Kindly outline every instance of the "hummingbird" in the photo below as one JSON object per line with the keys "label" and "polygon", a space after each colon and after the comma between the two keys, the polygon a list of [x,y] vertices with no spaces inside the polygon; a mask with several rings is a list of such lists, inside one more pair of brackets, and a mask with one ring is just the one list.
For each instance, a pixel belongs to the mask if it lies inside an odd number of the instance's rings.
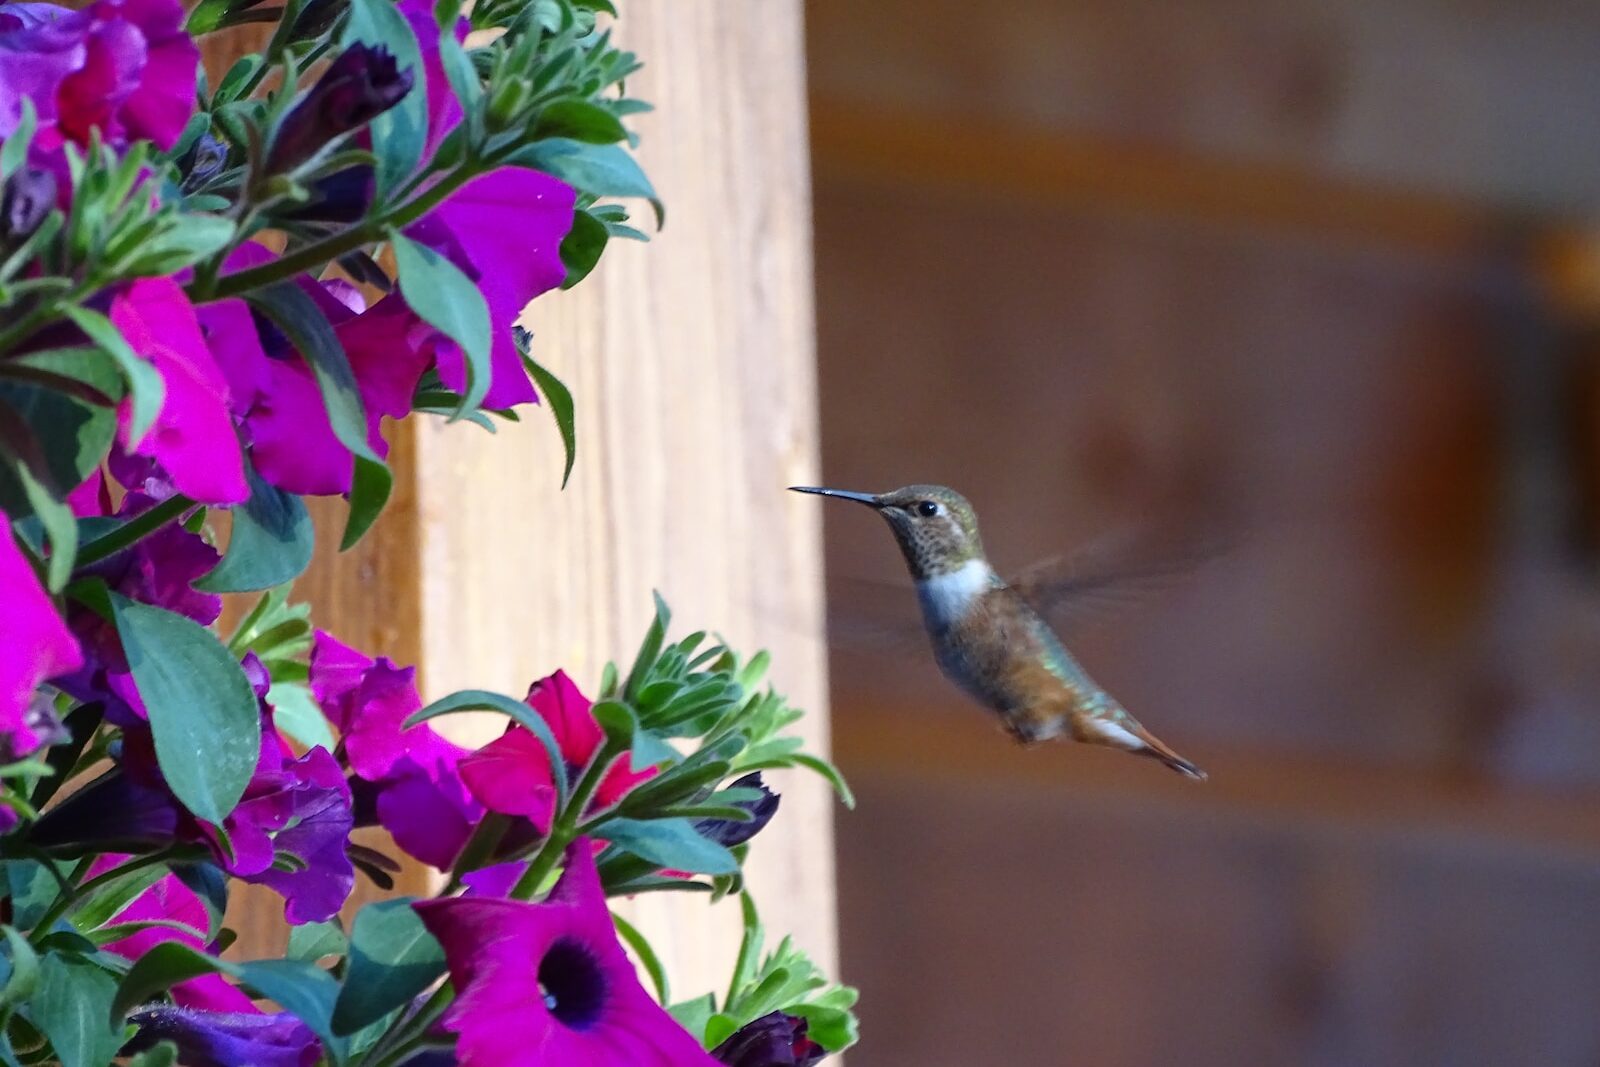
{"label": "hummingbird", "polygon": [[938,665],[949,680],[999,716],[1007,731],[1022,745],[1063,737],[1149,757],[1190,778],[1205,780],[1206,774],[1147,730],[1084,671],[1022,591],[1000,578],[985,556],[973,507],[962,495],[941,485],[911,485],[882,495],[797,485],[790,490],[857,502],[875,510],[888,522],[915,582],[923,618]]}

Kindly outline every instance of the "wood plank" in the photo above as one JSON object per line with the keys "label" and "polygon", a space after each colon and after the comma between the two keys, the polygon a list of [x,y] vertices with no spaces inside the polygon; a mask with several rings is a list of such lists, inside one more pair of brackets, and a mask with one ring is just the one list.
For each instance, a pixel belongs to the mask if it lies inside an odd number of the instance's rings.
{"label": "wood plank", "polygon": [[[742,649],[771,648],[775,684],[811,713],[805,724],[812,749],[827,749],[826,668],[821,641],[820,518],[784,486],[813,479],[817,463],[808,173],[799,3],[792,0],[753,7],[734,0],[660,0],[630,4],[617,36],[650,64],[629,86],[659,109],[636,123],[646,140],[641,157],[671,211],[672,224],[647,247],[619,241],[583,287],[537,301],[529,317],[538,356],[576,392],[580,459],[570,488],[559,492],[560,443],[545,413],[535,408],[492,438],[469,426],[416,419],[394,432],[397,494],[377,528],[355,552],[335,558],[328,540],[297,592],[316,605],[318,623],[363,649],[417,664],[427,698],[470,686],[519,693],[534,679],[562,666],[591,691],[606,658],[631,656],[649,618],[653,586],[673,603],[683,630],[716,626]],[[836,963],[830,793],[814,777],[778,774],[772,783],[785,797],[776,823],[754,846],[749,876],[769,929],[792,933],[827,969]],[[738,908],[652,894],[624,905],[651,934],[681,995],[725,987],[737,943]],[[281,941],[278,903],[243,892],[232,912],[245,954],[270,953]],[[500,723],[457,719],[450,726],[462,740],[481,740]],[[330,501],[317,516],[336,537],[344,506]],[[230,39],[215,54],[226,62],[249,46]],[[415,891],[427,875],[413,866],[405,877]]]}
{"label": "wood plank", "polygon": [[[570,487],[559,492],[560,446],[554,428],[539,409],[490,438],[471,428],[430,422],[421,427],[418,469],[424,619],[422,653],[430,696],[470,685],[520,692],[535,678],[562,666],[591,691],[606,660],[631,656],[651,615],[650,589],[658,588],[675,609],[681,632],[715,626],[741,649],[771,648],[776,686],[812,713],[805,722],[811,746],[826,747],[826,668],[821,640],[819,514],[784,487],[815,477],[817,449],[810,263],[810,219],[799,3],[749,5],[739,0],[656,0],[629,4],[617,37],[648,62],[629,88],[658,109],[639,119],[642,161],[669,207],[669,224],[647,246],[618,241],[582,287],[537,300],[526,316],[538,358],[568,383],[577,398],[579,459]],[[750,879],[770,929],[791,932],[827,968],[833,963],[831,797],[810,775],[776,775],[784,805],[774,824],[754,845]],[[737,909],[650,893],[629,905],[669,960],[675,990],[684,995],[725,986],[732,962]]]}

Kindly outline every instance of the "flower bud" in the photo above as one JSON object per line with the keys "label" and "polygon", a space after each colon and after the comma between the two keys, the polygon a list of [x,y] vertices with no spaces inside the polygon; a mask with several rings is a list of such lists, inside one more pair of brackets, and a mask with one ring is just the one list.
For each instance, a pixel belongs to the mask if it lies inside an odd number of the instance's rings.
{"label": "flower bud", "polygon": [[763,829],[779,809],[780,796],[766,787],[758,771],[732,782],[732,788],[757,790],[763,795],[760,799],[736,803],[732,805],[752,814],[751,820],[742,822],[730,819],[704,819],[696,824],[696,832],[709,839],[730,848],[748,841]]}
{"label": "flower bud", "polygon": [[268,157],[267,170],[270,174],[287,171],[308,159],[337,138],[361,127],[399,102],[413,86],[413,71],[399,69],[395,57],[384,48],[357,43],[346,49],[281,122]]}
{"label": "flower bud", "polygon": [[226,163],[228,155],[228,147],[209,133],[202,133],[184,155],[179,165],[184,175],[183,186],[187,191],[198,188],[222,170]]}
{"label": "flower bud", "polygon": [[744,1026],[712,1051],[712,1056],[729,1067],[810,1067],[822,1059],[826,1050],[806,1036],[807,1024],[805,1019],[775,1011]]}
{"label": "flower bud", "polygon": [[8,179],[0,196],[0,237],[18,241],[32,234],[56,205],[57,186],[55,177],[51,172],[23,167]]}

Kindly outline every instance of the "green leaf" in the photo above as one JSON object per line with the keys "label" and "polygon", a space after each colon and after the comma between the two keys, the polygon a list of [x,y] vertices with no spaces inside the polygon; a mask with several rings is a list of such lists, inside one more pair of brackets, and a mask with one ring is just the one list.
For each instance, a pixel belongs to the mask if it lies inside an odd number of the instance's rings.
{"label": "green leaf", "polygon": [[36,478],[26,464],[19,462],[7,472],[19,482],[33,515],[37,517],[49,539],[51,550],[48,562],[47,585],[51,593],[60,592],[70,578],[78,547],[78,533],[77,520],[68,506],[53,496]]}
{"label": "green leaf", "polygon": [[585,100],[566,99],[553,102],[542,110],[535,125],[534,139],[541,140],[552,138],[566,138],[591,144],[606,145],[626,139],[627,133],[620,121],[608,110]]}
{"label": "green leaf", "polygon": [[121,268],[131,276],[164,275],[194,264],[226,247],[233,238],[236,229],[233,221],[222,216],[192,212],[172,215],[151,237],[138,243],[122,260],[126,265]]}
{"label": "green leaf", "polygon": [[500,712],[510,717],[533,733],[545,749],[558,797],[558,808],[568,795],[568,782],[565,767],[565,758],[549,726],[541,716],[525,703],[503,695],[481,690],[464,690],[442,698],[410,716],[404,724],[409,727],[442,715],[471,710],[488,710]]}
{"label": "green leaf", "polygon": [[586,211],[580,209],[575,212],[572,228],[560,244],[560,257],[568,272],[561,289],[571,289],[591,273],[601,257],[610,235],[605,224]]}
{"label": "green leaf", "polygon": [[178,983],[207,974],[227,972],[222,961],[175,941],[160,942],[147,951],[133,964],[117,986],[107,1014],[114,1021],[120,1021],[134,1007],[149,1000]]}
{"label": "green leaf", "polygon": [[90,898],[77,904],[72,913],[73,924],[80,930],[92,931],[113,919],[139,896],[167,874],[168,870],[160,864],[148,864],[124,872],[99,888]]}
{"label": "green leaf", "polygon": [[344,48],[356,42],[385,46],[395,58],[399,70],[409,70],[413,77],[412,87],[397,105],[377,116],[370,124],[371,141],[378,158],[375,177],[379,201],[387,196],[414,171],[422,155],[428,130],[427,81],[418,42],[405,19],[390,0],[351,0],[350,11],[340,43]]}
{"label": "green leaf", "polygon": [[689,820],[677,818],[638,820],[629,818],[614,818],[605,822],[602,835],[615,845],[655,864],[660,867],[706,874],[731,874],[739,869],[738,862],[728,849],[700,835]]}
{"label": "green leaf", "polygon": [[21,95],[20,113],[17,123],[10,134],[0,146],[0,184],[4,183],[24,165],[37,125],[37,113],[32,100],[24,91]]}
{"label": "green leaf", "polygon": [[240,799],[255,770],[260,751],[260,720],[257,698],[240,665],[210,631],[182,615],[131,601],[114,593],[110,597],[115,624],[151,724],[158,763],[175,796],[196,816],[219,825]]}
{"label": "green leaf", "polygon": [[668,980],[662,963],[647,939],[635,927],[619,914],[613,912],[612,917],[618,933],[622,940],[626,943],[645,970],[656,990],[658,1001],[665,1005],[670,999]]}
{"label": "green leaf", "polygon": [[332,753],[336,747],[330,724],[307,686],[292,682],[273,682],[267,698],[274,709],[273,721],[276,727],[307,748],[321,747]]}
{"label": "green leaf", "polygon": [[[367,419],[353,370],[333,328],[309,295],[293,282],[281,282],[246,294],[246,298],[273,322],[308,363],[317,381],[335,437],[355,455],[380,462],[368,443]],[[378,0],[359,0],[365,4]]]}
{"label": "green leaf", "polygon": [[527,146],[511,156],[507,162],[550,174],[595,197],[632,197],[648,199],[656,213],[658,229],[664,222],[664,209],[649,180],[632,155],[616,144],[595,145],[568,138],[548,138]]}
{"label": "green leaf", "polygon": [[156,1045],[126,1060],[126,1067],[176,1067],[178,1052],[176,1045],[169,1041],[162,1041]]}
{"label": "green leaf", "polygon": [[27,1017],[48,1039],[61,1067],[103,1067],[111,1062],[123,1042],[122,1027],[111,1022],[110,1007],[117,990],[117,980],[104,970],[81,958],[52,953],[41,959],[39,987],[25,1009]]}
{"label": "green leaf", "polygon": [[3,987],[0,987],[0,1009],[11,1008],[24,1003],[32,996],[40,980],[40,969],[38,956],[24,935],[10,925],[0,926],[6,942],[6,961],[8,968]]}
{"label": "green leaf", "polygon": [[40,921],[62,891],[70,864],[53,860],[49,867],[38,861],[17,859],[5,862],[5,870],[13,914],[12,921],[21,928],[32,928]]}
{"label": "green leaf", "polygon": [[790,756],[790,762],[809,769],[822,776],[829,782],[847,809],[853,810],[855,806],[855,799],[852,791],[842,774],[830,761],[808,753],[799,753]]}
{"label": "green leaf", "polygon": [[393,474],[384,463],[357,455],[355,462],[352,489],[349,495],[349,509],[345,528],[341,537],[340,550],[345,551],[353,547],[370,529],[380,515],[392,492]]}
{"label": "green leaf", "polygon": [[575,424],[575,406],[571,393],[561,381],[528,354],[525,340],[519,337],[519,347],[524,365],[556,421],[565,452],[565,463],[561,488],[566,487],[574,466],[576,451]]}
{"label": "green leaf", "polygon": [[343,956],[348,946],[348,940],[336,921],[305,923],[291,927],[287,949],[287,958],[313,963],[327,956]]}
{"label": "green leaf", "polygon": [[632,709],[620,702],[607,700],[594,704],[591,713],[604,732],[608,740],[618,748],[631,748],[634,736],[638,728],[638,721]]}
{"label": "green leaf", "polygon": [[163,406],[165,394],[164,382],[155,368],[135,352],[107,317],[94,310],[79,306],[67,306],[64,311],[68,318],[117,363],[127,383],[131,408],[128,432],[129,448],[137,445],[153,425]]}
{"label": "green leaf", "polygon": [[430,248],[408,238],[397,230],[391,230],[388,237],[396,259],[400,289],[407,304],[419,317],[454,340],[463,352],[466,369],[466,387],[454,419],[480,407],[490,385],[491,328],[488,305],[480,289],[459,268]]}
{"label": "green leaf", "polygon": [[682,754],[649,730],[640,729],[634,733],[630,762],[630,769],[635,772],[666,763],[677,762]]}
{"label": "green leaf", "polygon": [[314,545],[314,531],[307,510],[299,497],[267,484],[248,461],[243,466],[252,493],[248,501],[231,509],[232,530],[226,553],[220,563],[208,573],[192,583],[193,587],[206,592],[223,593],[265,590],[291,581],[303,573],[310,562]]}
{"label": "green leaf", "polygon": [[443,948],[424,926],[411,905],[412,898],[404,897],[368,904],[357,913],[351,934],[346,975],[332,1014],[332,1028],[337,1033],[349,1035],[411,1000],[446,970]]}
{"label": "green leaf", "polygon": [[[238,92],[250,81],[265,62],[265,57],[259,53],[249,53],[239,58],[229,69],[218,84],[213,96],[210,107],[214,109],[233,100]],[[203,0],[196,10],[196,16],[207,4],[208,0]]]}
{"label": "green leaf", "polygon": [[669,1006],[667,1010],[686,1030],[704,1043],[703,1039],[707,1025],[712,1015],[716,1013],[716,1003],[713,994],[707,993],[701,997]]}

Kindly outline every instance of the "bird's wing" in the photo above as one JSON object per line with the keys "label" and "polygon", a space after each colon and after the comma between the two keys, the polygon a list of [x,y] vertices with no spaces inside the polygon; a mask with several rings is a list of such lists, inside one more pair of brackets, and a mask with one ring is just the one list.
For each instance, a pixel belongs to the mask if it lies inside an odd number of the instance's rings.
{"label": "bird's wing", "polygon": [[1059,627],[1073,629],[1149,600],[1183,582],[1204,564],[1226,552],[1231,547],[1215,540],[1114,547],[1098,545],[1067,555],[1052,557],[1031,565],[1007,582],[1038,612]]}

